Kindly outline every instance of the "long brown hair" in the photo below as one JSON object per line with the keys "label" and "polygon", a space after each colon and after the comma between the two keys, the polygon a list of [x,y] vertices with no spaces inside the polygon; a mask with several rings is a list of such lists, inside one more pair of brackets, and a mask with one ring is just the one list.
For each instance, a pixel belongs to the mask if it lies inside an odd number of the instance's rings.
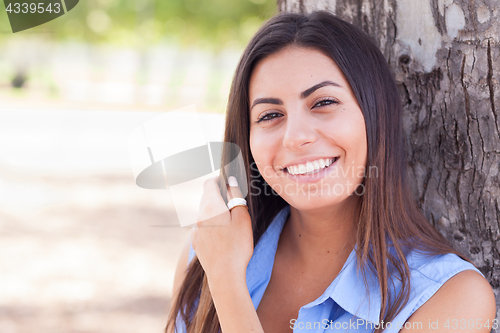
{"label": "long brown hair", "polygon": [[[253,229],[255,245],[274,217],[287,204],[282,198],[264,187],[268,186],[257,170],[249,145],[249,79],[256,64],[266,57],[290,45],[317,49],[332,59],[339,67],[350,85],[364,116],[368,148],[367,165],[375,167],[377,176],[363,178],[364,193],[360,198],[360,212],[358,220],[356,253],[360,270],[365,279],[369,270],[377,276],[381,295],[381,307],[380,320],[391,321],[408,301],[410,292],[410,270],[405,257],[409,251],[414,250],[430,255],[454,253],[467,260],[450,246],[443,236],[428,222],[418,207],[407,181],[405,139],[402,124],[402,109],[396,84],[385,59],[377,47],[366,34],[354,26],[324,11],[307,14],[282,13],[270,19],[256,34],[245,49],[237,68],[231,87],[227,110],[224,142],[233,142],[239,146],[247,169],[246,173],[236,175],[250,184],[247,198]],[[185,324],[188,333],[216,333],[221,329],[201,265],[195,257],[189,265],[177,299],[173,302],[166,329],[169,333],[178,324]],[[396,295],[389,293],[389,287],[395,279],[401,282],[401,291]],[[235,157],[226,152],[222,159],[223,166]]]}

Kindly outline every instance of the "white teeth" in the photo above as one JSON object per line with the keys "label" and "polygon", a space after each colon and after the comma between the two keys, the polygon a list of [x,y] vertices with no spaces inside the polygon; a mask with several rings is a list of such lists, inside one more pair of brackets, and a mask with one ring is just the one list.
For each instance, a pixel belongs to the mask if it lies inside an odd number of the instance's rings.
{"label": "white teeth", "polygon": [[287,171],[292,175],[303,174],[314,172],[329,166],[332,164],[335,159],[324,159],[323,158],[310,162],[306,162],[306,164],[302,164],[294,165],[287,167]]}

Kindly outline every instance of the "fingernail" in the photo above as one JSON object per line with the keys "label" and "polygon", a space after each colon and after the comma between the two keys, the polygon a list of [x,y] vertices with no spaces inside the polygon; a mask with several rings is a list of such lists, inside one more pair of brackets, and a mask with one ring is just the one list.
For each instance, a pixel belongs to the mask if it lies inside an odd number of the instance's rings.
{"label": "fingernail", "polygon": [[230,176],[228,179],[229,186],[234,187],[238,187],[238,183],[236,178],[234,176]]}

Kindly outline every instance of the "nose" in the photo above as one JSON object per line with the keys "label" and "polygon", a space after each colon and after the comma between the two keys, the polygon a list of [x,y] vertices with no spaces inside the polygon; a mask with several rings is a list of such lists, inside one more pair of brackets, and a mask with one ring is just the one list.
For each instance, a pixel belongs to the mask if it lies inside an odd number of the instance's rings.
{"label": "nose", "polygon": [[286,148],[294,151],[299,150],[310,145],[311,144],[316,141],[316,131],[313,124],[303,112],[299,112],[288,115],[286,121],[285,131],[283,139],[283,146]]}

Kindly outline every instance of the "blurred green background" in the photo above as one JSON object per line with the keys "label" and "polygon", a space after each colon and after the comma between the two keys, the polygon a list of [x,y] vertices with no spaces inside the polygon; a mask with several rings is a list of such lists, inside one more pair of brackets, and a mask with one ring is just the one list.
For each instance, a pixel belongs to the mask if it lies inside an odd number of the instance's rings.
{"label": "blurred green background", "polygon": [[47,333],[131,333],[162,332],[167,318],[176,264],[190,229],[179,227],[169,191],[147,190],[136,185],[128,150],[129,134],[144,122],[177,108],[195,104],[205,132],[218,140],[222,139],[225,107],[234,70],[246,43],[262,23],[276,12],[276,0],[80,0],[79,4],[65,15],[43,25],[13,34],[10,28],[3,1],[0,5],[0,231],[0,333],[38,332]]}
{"label": "blurred green background", "polygon": [[[264,20],[273,15],[276,10],[276,0],[213,0],[209,1],[193,0],[81,0],[75,9],[70,12],[64,17],[31,29],[23,34],[34,34],[38,33],[49,34],[48,38],[59,41],[76,41],[90,43],[104,43],[123,46],[144,47],[167,40],[175,41],[184,46],[201,45],[215,49],[231,45],[243,46]],[[3,3],[0,15],[0,42],[5,42],[10,36],[10,27]]]}
{"label": "blurred green background", "polygon": [[[7,102],[38,103],[65,102],[64,106],[78,101],[83,108],[118,108],[144,105],[155,108],[170,108],[196,103],[201,110],[219,112],[223,109],[233,70],[244,46],[262,23],[276,13],[276,0],[181,0],[81,0],[75,8],[61,17],[37,27],[12,34],[4,4],[0,4],[0,96]],[[114,81],[134,85],[124,89],[117,86],[112,87]],[[121,90],[126,96],[122,99],[111,91]],[[200,74],[199,82],[195,84],[196,79],[190,69]],[[129,74],[118,73],[117,64]],[[188,90],[192,96],[191,103],[186,95]],[[158,63],[163,63],[165,68],[158,70]],[[159,79],[160,73],[165,73],[164,79]]]}

